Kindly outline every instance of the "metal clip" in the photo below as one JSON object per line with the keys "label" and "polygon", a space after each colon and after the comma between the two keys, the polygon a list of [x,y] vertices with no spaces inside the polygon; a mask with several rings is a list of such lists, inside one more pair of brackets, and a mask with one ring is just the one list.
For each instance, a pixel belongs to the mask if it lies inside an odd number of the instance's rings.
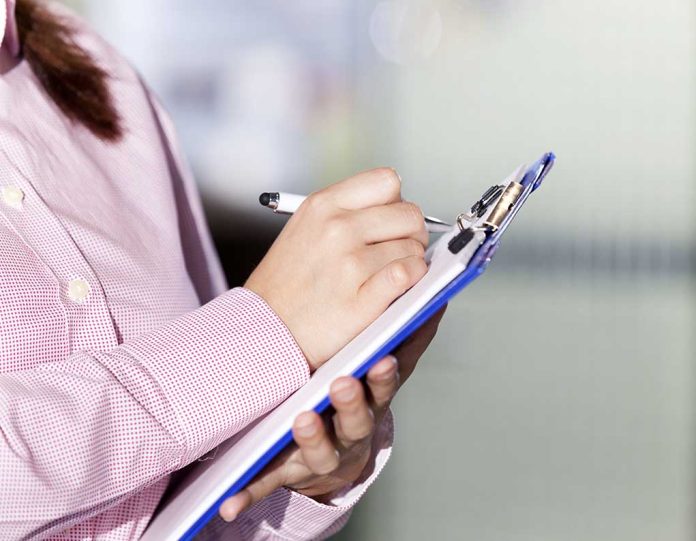
{"label": "metal clip", "polygon": [[465,220],[470,222],[473,221],[474,216],[470,213],[461,213],[456,217],[456,222],[461,232],[468,228],[467,227],[464,222],[465,222]]}
{"label": "metal clip", "polygon": [[491,204],[497,200],[504,191],[505,186],[501,185],[492,185],[471,208],[471,214],[477,217],[481,218]]}
{"label": "metal clip", "polygon": [[498,229],[505,218],[512,209],[515,203],[523,193],[525,187],[521,184],[513,181],[507,187],[485,222],[484,225],[489,227],[494,231]]}
{"label": "metal clip", "polygon": [[[487,189],[481,197],[471,208],[469,212],[459,214],[456,219],[456,223],[458,224],[460,231],[463,231],[469,227],[478,218],[482,217],[490,206],[500,197],[504,190],[505,186],[503,185],[494,185]],[[476,230],[485,230],[489,229],[485,227],[483,228],[473,228]]]}

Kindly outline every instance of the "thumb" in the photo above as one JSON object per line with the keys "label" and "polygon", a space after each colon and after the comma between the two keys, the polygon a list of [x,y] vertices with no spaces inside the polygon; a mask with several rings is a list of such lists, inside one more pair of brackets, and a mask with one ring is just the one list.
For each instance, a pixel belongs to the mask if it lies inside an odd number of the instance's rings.
{"label": "thumb", "polygon": [[285,484],[285,469],[280,463],[275,467],[268,468],[262,471],[261,475],[245,488],[233,496],[224,501],[220,506],[219,513],[222,519],[228,522],[235,520],[241,513],[261,500]]}

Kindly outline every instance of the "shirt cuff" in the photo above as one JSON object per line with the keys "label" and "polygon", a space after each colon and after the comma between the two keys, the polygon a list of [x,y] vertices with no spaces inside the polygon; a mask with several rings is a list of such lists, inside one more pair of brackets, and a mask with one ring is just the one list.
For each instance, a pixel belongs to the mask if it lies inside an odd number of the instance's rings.
{"label": "shirt cuff", "polygon": [[[123,355],[120,362],[136,362],[148,373],[158,390],[157,406],[170,409],[170,415],[159,415],[168,429],[182,444],[183,454],[181,466],[193,461],[236,433],[254,420],[272,410],[309,380],[309,368],[306,359],[287,327],[263,299],[247,289],[235,288],[218,297],[200,308],[117,348]],[[140,400],[155,400],[143,395]]]}
{"label": "shirt cuff", "polygon": [[373,449],[370,461],[359,479],[334,497],[329,505],[320,503],[311,498],[285,488],[278,489],[269,496],[239,516],[235,522],[243,540],[279,540],[298,541],[310,539],[325,539],[337,533],[348,521],[352,509],[380,474],[390,457],[393,443],[394,423],[392,413],[388,411],[375,433]]}

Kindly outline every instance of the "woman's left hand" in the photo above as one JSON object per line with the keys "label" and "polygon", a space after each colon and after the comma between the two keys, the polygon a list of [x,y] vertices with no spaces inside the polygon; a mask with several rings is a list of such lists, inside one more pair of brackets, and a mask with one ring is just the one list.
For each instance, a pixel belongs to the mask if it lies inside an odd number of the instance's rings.
{"label": "woman's left hand", "polygon": [[397,391],[413,371],[418,360],[433,338],[445,309],[433,317],[395,352],[394,356],[385,357],[370,369],[366,378],[367,394],[360,380],[350,377],[342,377],[333,382],[330,389],[330,398],[335,411],[329,422],[314,412],[304,412],[297,417],[293,426],[294,445],[273,460],[253,482],[240,492],[223,502],[219,512],[224,521],[232,521],[243,511],[281,487],[286,487],[327,504],[334,494],[355,482],[363,472],[371,457],[375,427],[379,425]]}

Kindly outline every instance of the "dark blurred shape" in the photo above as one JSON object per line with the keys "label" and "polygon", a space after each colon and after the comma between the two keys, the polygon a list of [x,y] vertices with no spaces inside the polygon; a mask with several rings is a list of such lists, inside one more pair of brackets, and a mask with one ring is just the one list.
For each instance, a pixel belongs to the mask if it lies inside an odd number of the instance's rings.
{"label": "dark blurred shape", "polygon": [[265,220],[257,214],[247,210],[229,207],[220,201],[209,198],[203,197],[203,203],[213,239],[230,288],[243,285],[249,275],[260,261],[268,250],[286,222],[286,218],[271,213]]}

